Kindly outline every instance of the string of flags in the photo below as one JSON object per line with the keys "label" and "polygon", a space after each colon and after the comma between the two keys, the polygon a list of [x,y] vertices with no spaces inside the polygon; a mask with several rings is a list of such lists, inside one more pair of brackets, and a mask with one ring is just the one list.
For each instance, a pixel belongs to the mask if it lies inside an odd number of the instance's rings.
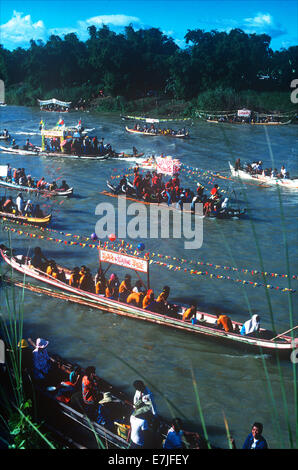
{"label": "string of flags", "polygon": [[[150,264],[155,264],[166,268],[170,270],[203,276],[207,276],[211,279],[222,279],[255,287],[264,287],[283,292],[288,292],[292,293],[297,292],[293,289],[256,282],[232,278],[228,275],[217,274],[206,271],[185,267],[186,263],[202,265],[208,266],[214,269],[220,269],[235,271],[240,271],[245,274],[262,274],[276,278],[279,277],[286,278],[290,277],[285,274],[262,272],[255,270],[241,269],[200,261],[193,261],[152,252],[147,254],[150,260]],[[99,248],[99,244],[93,243],[92,237],[89,237],[62,232],[53,229],[45,228],[40,228],[44,232],[48,232],[52,234],[62,235],[67,238],[72,237],[76,240],[67,240],[53,236],[49,236],[38,233],[29,232],[5,225],[4,228],[5,231],[10,231],[19,235],[24,235],[31,238],[43,239],[47,241],[51,241],[60,244],[72,246],[79,246],[83,248]],[[117,242],[113,241],[111,244],[108,240],[101,243],[101,247],[124,252],[132,254],[137,257],[141,253],[130,243],[123,241]],[[170,264],[166,262],[154,259],[152,258],[164,258],[164,260],[173,260],[177,263],[180,261],[181,265]],[[298,275],[293,275],[290,279],[297,279]]]}

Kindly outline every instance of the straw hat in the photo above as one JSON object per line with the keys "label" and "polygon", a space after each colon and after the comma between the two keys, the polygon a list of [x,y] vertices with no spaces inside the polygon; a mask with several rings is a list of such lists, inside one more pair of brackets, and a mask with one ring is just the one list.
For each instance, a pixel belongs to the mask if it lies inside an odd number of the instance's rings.
{"label": "straw hat", "polygon": [[18,343],[18,347],[22,349],[27,348],[29,346],[27,341],[24,339],[23,339],[19,342]]}
{"label": "straw hat", "polygon": [[120,400],[113,397],[110,392],[105,392],[103,395],[103,399],[98,402],[99,404],[103,404],[113,402],[120,402]]}

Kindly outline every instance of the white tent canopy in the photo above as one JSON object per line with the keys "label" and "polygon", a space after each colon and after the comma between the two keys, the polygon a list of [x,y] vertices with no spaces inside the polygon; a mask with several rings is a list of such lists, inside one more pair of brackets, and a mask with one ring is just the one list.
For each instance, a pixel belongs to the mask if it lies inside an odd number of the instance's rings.
{"label": "white tent canopy", "polygon": [[54,104],[65,107],[69,107],[71,104],[71,102],[65,102],[52,98],[54,99],[46,100],[40,100],[38,99],[40,106],[51,105],[49,104]]}

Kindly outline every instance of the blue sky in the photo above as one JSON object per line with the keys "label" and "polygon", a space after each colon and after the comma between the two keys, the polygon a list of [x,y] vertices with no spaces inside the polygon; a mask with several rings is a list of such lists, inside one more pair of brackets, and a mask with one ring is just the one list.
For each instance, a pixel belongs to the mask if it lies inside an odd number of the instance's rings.
{"label": "blue sky", "polygon": [[132,23],[135,29],[152,27],[156,27],[176,41],[179,46],[184,47],[184,36],[188,29],[201,29],[208,31],[215,29],[219,31],[228,31],[233,28],[239,28],[248,33],[269,34],[272,38],[271,47],[275,50],[297,44],[298,4],[297,0],[265,0],[261,1],[251,0],[116,0],[103,1],[97,0],[50,0],[1,0],[0,7],[0,43],[10,50],[20,47],[28,47],[30,38],[46,40],[50,34],[57,34],[62,37],[69,32],[76,32],[81,41],[88,38],[87,27],[93,24],[99,28],[104,22],[114,31],[121,32],[127,24]]}

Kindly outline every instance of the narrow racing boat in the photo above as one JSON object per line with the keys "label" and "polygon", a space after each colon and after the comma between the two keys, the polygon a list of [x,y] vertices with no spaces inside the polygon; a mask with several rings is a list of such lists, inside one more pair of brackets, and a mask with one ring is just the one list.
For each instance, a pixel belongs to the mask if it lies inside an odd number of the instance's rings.
{"label": "narrow racing boat", "polygon": [[45,227],[46,226],[50,223],[52,216],[51,214],[41,218],[29,216],[25,216],[17,215],[12,213],[8,213],[0,211],[0,218],[14,222],[22,223],[41,227]]}
{"label": "narrow racing boat", "polygon": [[[217,316],[197,310],[193,322],[184,321],[182,317],[186,309],[184,305],[172,304],[168,314],[158,313],[109,298],[103,295],[89,292],[70,286],[68,282],[71,272],[68,268],[59,266],[57,267],[65,272],[66,282],[61,281],[33,267],[30,263],[30,257],[21,254],[17,256],[6,247],[1,245],[0,254],[4,261],[14,270],[25,276],[56,289],[60,292],[38,287],[35,291],[76,303],[126,317],[145,321],[181,331],[194,334],[247,351],[272,354],[278,353],[289,358],[293,350],[298,347],[298,340],[284,334],[277,334],[261,327],[258,336],[250,335],[241,336],[240,331],[242,324],[236,321],[232,321],[233,331],[228,332],[217,328]],[[129,255],[110,250],[98,248],[101,263],[106,262],[147,274],[147,286],[149,289],[149,259]],[[34,288],[21,281],[20,286],[34,291]]]}
{"label": "narrow racing boat", "polygon": [[58,158],[90,160],[95,160],[100,161],[105,160],[117,154],[108,152],[104,155],[97,155],[75,154],[69,154],[62,152],[50,152],[44,151],[39,147],[35,147],[31,150],[27,150],[18,148],[0,146],[0,150],[4,153],[17,154],[15,155],[36,156],[49,157]]}
{"label": "narrow racing boat", "polygon": [[150,130],[146,131],[144,131],[128,128],[126,125],[126,131],[132,134],[135,134],[149,136],[161,136],[177,138],[183,139],[184,138],[188,138],[189,136],[189,134],[188,133],[182,134],[176,132],[174,133],[165,133],[157,131],[158,132],[150,132]]}
{"label": "narrow racing boat", "polygon": [[69,197],[73,195],[73,188],[70,188],[66,190],[60,189],[53,190],[45,189],[41,189],[34,187],[23,186],[21,185],[10,182],[5,181],[5,178],[0,177],[0,187],[2,187],[23,192],[26,192],[31,194],[42,195],[49,197]]}
{"label": "narrow racing boat", "polygon": [[260,185],[268,185],[273,186],[278,185],[281,187],[289,189],[298,189],[298,178],[290,179],[292,178],[273,178],[269,176],[264,176],[261,174],[252,174],[248,172],[241,168],[236,170],[234,166],[229,162],[229,166],[231,173],[232,177],[238,178],[242,180],[252,181]]}

